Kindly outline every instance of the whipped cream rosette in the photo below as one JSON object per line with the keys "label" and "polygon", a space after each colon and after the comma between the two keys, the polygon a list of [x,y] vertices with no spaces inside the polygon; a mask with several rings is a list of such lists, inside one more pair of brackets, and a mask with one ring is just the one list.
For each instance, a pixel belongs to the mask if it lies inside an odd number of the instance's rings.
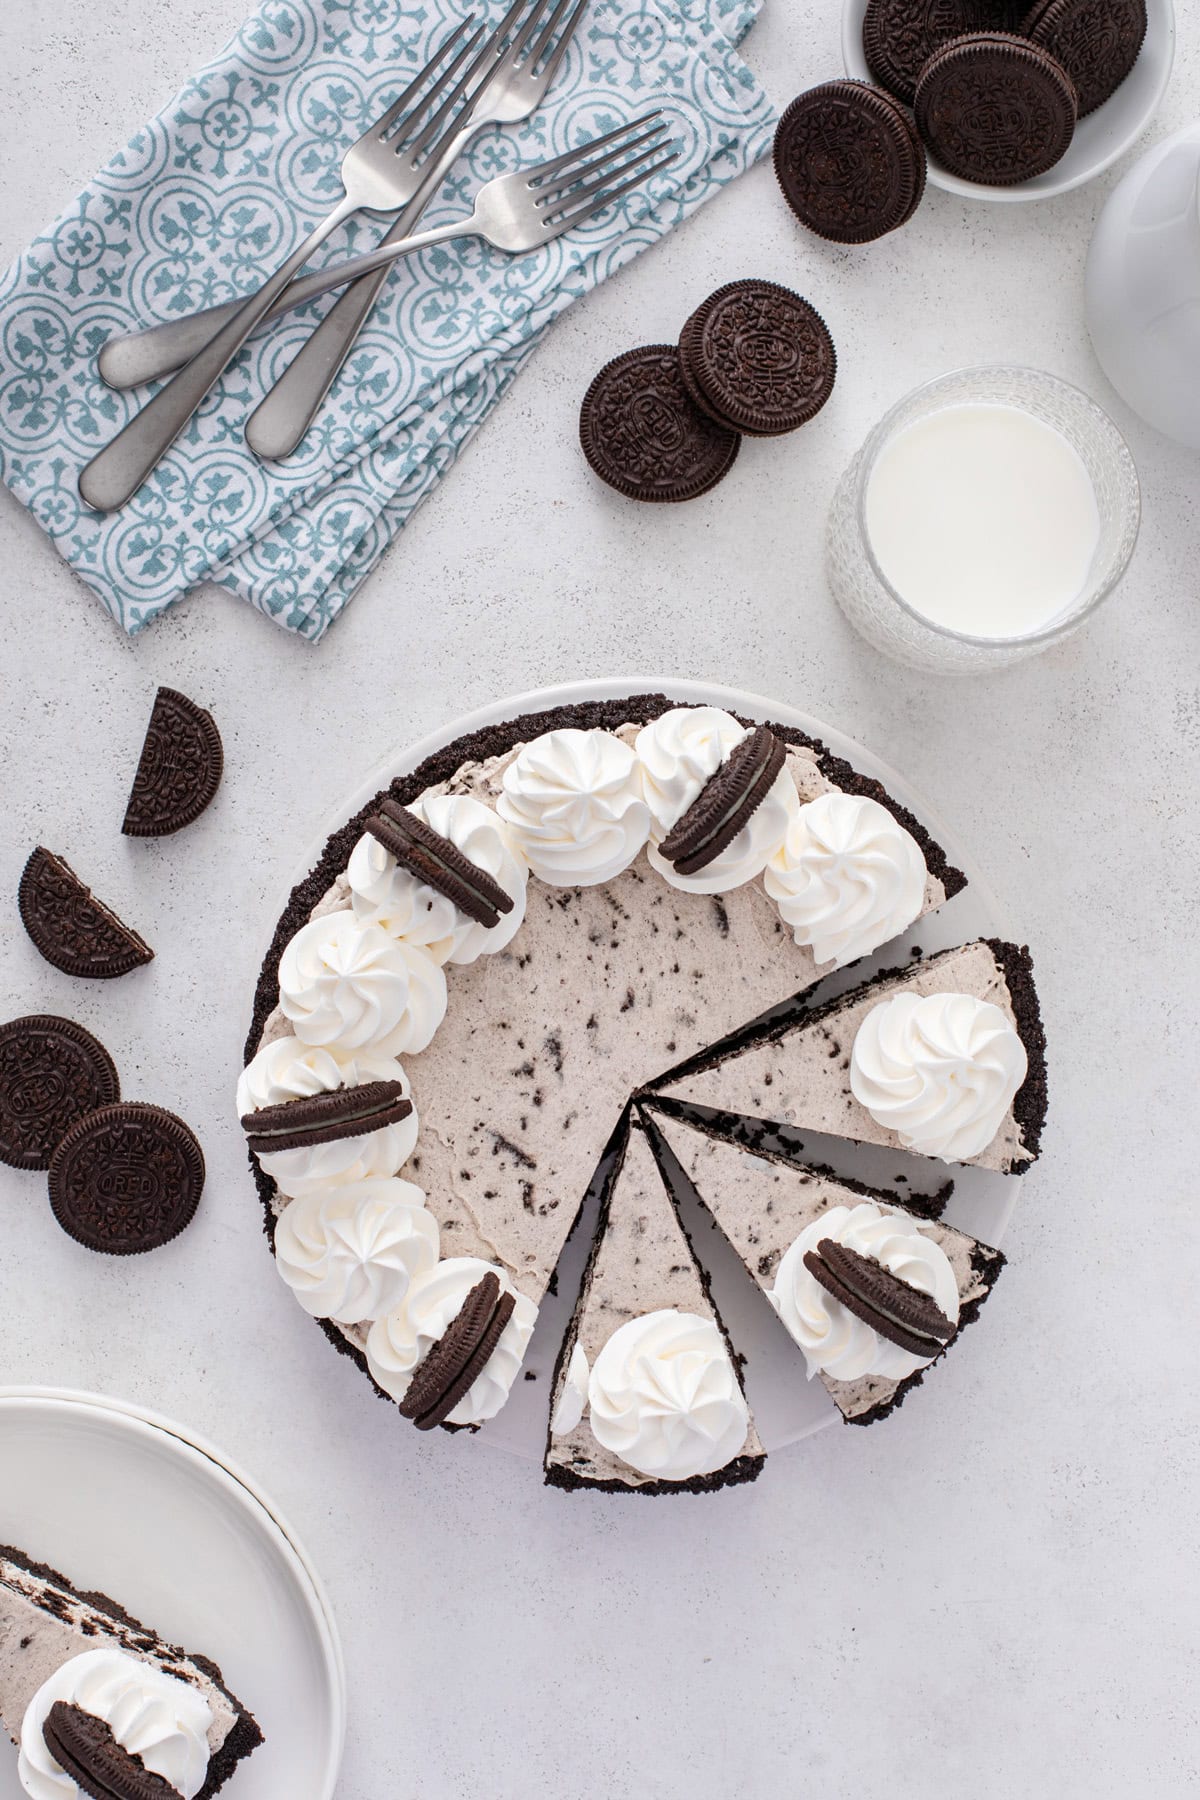
{"label": "whipped cream rosette", "polygon": [[604,1343],[587,1381],[590,1427],[598,1442],[644,1476],[658,1480],[682,1482],[713,1473],[732,1461],[744,1444],[749,1424],[748,1408],[722,1336],[713,1319],[673,1309],[661,1309],[626,1322]]}
{"label": "whipped cream rosette", "polygon": [[[395,1082],[407,1096],[409,1081],[399,1061],[368,1051],[339,1056],[327,1048],[305,1044],[293,1036],[282,1036],[264,1045],[238,1079],[237,1107],[240,1118],[296,1100],[382,1081]],[[418,1136],[418,1118],[414,1108],[405,1119],[378,1129],[287,1149],[257,1152],[259,1165],[285,1195],[295,1197],[336,1184],[394,1175],[412,1155]]]}
{"label": "whipped cream rosette", "polygon": [[499,884],[513,904],[490,929],[465,915],[447,895],[406,868],[368,831],[363,834],[351,854],[347,872],[353,912],[360,921],[381,926],[390,935],[426,949],[436,962],[467,965],[508,945],[524,921],[528,867],[515,836],[492,808],[471,795],[440,794],[413,803],[407,810],[455,846],[468,861]]}
{"label": "whipped cream rosette", "polygon": [[451,1425],[479,1425],[495,1415],[505,1403],[523,1361],[537,1316],[537,1306],[517,1290],[504,1272],[478,1257],[449,1257],[412,1281],[402,1303],[373,1323],[366,1342],[367,1364],[376,1383],[395,1400],[403,1402],[417,1373],[463,1311],[468,1297],[488,1275],[496,1275],[501,1292],[513,1296],[514,1306],[493,1350],[474,1381],[446,1418]]}
{"label": "whipped cream rosette", "polygon": [[503,773],[498,811],[510,828],[533,872],[545,882],[558,886],[594,885],[610,880],[632,863],[648,839],[651,816],[642,794],[637,758],[631,748],[609,731],[569,728],[548,733],[522,746]]}
{"label": "whipped cream rosette", "polygon": [[429,1044],[446,1011],[447,997],[444,972],[426,950],[394,937],[379,926],[359,920],[352,910],[342,910],[309,920],[286,945],[279,963],[280,1007],[298,1039],[308,1044],[333,1048],[340,1056],[367,1049],[383,1055],[419,1052]]}
{"label": "whipped cream rosette", "polygon": [[140,1760],[146,1770],[163,1780],[184,1800],[194,1800],[206,1782],[210,1761],[208,1735],[213,1716],[206,1700],[189,1683],[168,1675],[150,1663],[115,1648],[97,1648],[73,1657],[58,1667],[37,1691],[27,1707],[20,1736],[18,1774],[31,1800],[76,1800],[82,1789],[55,1759],[46,1743],[45,1726],[56,1701],[72,1706],[104,1723],[123,1750]]}
{"label": "whipped cream rosette", "polygon": [[551,1433],[555,1436],[567,1435],[576,1428],[582,1419],[587,1402],[590,1371],[587,1357],[580,1345],[575,1343],[569,1356],[561,1390],[551,1415]]}
{"label": "whipped cream rosette", "polygon": [[927,1295],[952,1326],[958,1321],[960,1298],[955,1272],[946,1253],[916,1218],[864,1201],[854,1206],[831,1206],[802,1231],[781,1259],[769,1298],[791,1336],[804,1352],[809,1378],[821,1372],[850,1383],[868,1374],[899,1382],[939,1355],[942,1345],[932,1345],[926,1355],[899,1346],[868,1319],[853,1311],[813,1274],[808,1262],[826,1241],[838,1244],[890,1273],[916,1293]]}
{"label": "whipped cream rosette", "polygon": [[437,1221],[426,1207],[424,1191],[411,1182],[393,1177],[360,1180],[309,1192],[286,1206],[276,1225],[274,1246],[277,1270],[309,1315],[351,1325],[374,1320],[402,1304],[414,1279],[429,1272],[437,1263],[441,1241]]}
{"label": "whipped cream rosette", "polygon": [[789,821],[784,838],[765,865],[764,884],[798,943],[810,946],[818,963],[844,964],[869,954],[908,928],[923,911],[928,871],[920,845],[887,808],[868,796],[829,792],[801,806]]}
{"label": "whipped cream rosette", "polygon": [[895,1132],[905,1147],[947,1161],[960,1161],[978,1154],[992,1142],[1028,1072],[1028,1057],[1020,1036],[999,1006],[970,994],[946,992],[927,995],[900,993],[872,1008],[855,1036],[850,1065],[850,1084],[854,1096],[877,1123]]}

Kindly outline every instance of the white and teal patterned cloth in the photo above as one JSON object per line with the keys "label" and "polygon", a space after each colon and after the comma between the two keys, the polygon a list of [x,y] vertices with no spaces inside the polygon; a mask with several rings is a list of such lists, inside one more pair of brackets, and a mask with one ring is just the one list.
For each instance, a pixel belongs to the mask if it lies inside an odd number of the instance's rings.
{"label": "white and teal patterned cloth", "polygon": [[[338,197],[341,154],[463,16],[467,0],[265,0],[231,44],[108,166],[16,264],[0,287],[0,476],[123,628],[133,634],[201,581],[217,581],[298,634],[318,640],[416,508],[454,461],[560,310],[658,238],[766,151],[775,118],[769,100],[733,48],[753,20],[758,0],[594,0],[542,110],[525,126],[482,134],[451,172],[423,224],[463,215],[485,179],[564,150],[661,104],[685,153],[677,167],[610,215],[526,258],[509,258],[472,239],[439,246],[401,262],[308,439],[285,464],[260,464],[242,442],[243,421],[331,300],[322,300],[257,334],[154,475],[122,512],[101,516],[84,507],[76,491],[77,472],[146,396],[111,393],[95,374],[96,353],[107,336],[251,292]],[[335,261],[376,241],[386,223],[359,215],[323,249],[321,260]],[[472,0],[484,23],[497,23],[507,0]]]}

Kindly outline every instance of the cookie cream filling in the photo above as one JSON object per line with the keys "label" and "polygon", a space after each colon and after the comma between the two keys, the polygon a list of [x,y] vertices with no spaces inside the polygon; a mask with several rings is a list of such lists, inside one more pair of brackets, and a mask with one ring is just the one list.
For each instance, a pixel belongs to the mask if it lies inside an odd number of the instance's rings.
{"label": "cookie cream filling", "polygon": [[21,1731],[17,1774],[32,1800],[76,1800],[84,1791],[51,1754],[42,1731],[54,1702],[68,1703],[107,1723],[117,1742],[187,1800],[194,1800],[206,1780],[209,1764],[208,1736],[213,1716],[205,1699],[192,1686],[121,1650],[106,1648],[87,1651],[63,1663],[41,1686],[28,1704]]}
{"label": "cookie cream filling", "polygon": [[928,873],[920,845],[887,808],[868,796],[830,792],[796,809],[782,841],[766,863],[764,884],[798,943],[810,945],[819,964],[844,964],[867,955],[908,928],[922,912]]}
{"label": "cookie cream filling", "polygon": [[750,1415],[721,1332],[711,1318],[672,1309],[663,1309],[628,1320],[611,1335],[597,1357],[587,1384],[590,1427],[598,1442],[642,1475],[652,1479],[682,1482],[723,1469],[744,1446]]}
{"label": "cookie cream filling", "polygon": [[449,1257],[412,1281],[402,1303],[374,1321],[366,1339],[366,1357],[372,1377],[394,1400],[402,1400],[417,1369],[457,1317],[470,1291],[490,1272],[500,1276],[501,1291],[515,1294],[515,1307],[500,1336],[494,1351],[465,1395],[448,1415],[449,1424],[478,1425],[495,1415],[507,1399],[522,1362],[536,1321],[537,1306],[513,1287],[502,1270],[477,1257]]}
{"label": "cookie cream filling", "polygon": [[809,1379],[820,1372],[847,1383],[869,1375],[900,1382],[928,1364],[941,1349],[921,1357],[896,1345],[834,1298],[805,1265],[804,1256],[828,1238],[876,1262],[916,1290],[929,1295],[948,1320],[957,1323],[960,1305],[959,1286],[950,1260],[917,1219],[865,1201],[855,1206],[831,1206],[801,1232],[781,1259],[769,1297],[786,1328],[804,1353]]}
{"label": "cookie cream filling", "polygon": [[1028,1071],[1028,1057],[1020,1035],[1000,1007],[968,993],[945,992],[923,996],[903,991],[871,1008],[855,1035],[850,1062],[851,1092],[877,1124],[895,1132],[904,1147],[951,1162],[975,1156],[993,1141]]}

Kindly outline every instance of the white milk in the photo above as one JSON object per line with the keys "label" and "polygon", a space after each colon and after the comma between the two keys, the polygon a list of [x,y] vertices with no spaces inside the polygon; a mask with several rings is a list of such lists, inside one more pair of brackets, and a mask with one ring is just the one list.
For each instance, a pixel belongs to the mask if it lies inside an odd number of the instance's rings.
{"label": "white milk", "polygon": [[1076,600],[1084,588],[1101,529],[1092,482],[1078,453],[1056,430],[1016,406],[966,403],[944,408],[902,429],[882,448],[873,467],[865,497],[866,527],[880,569],[908,604],[935,624],[978,636],[1009,637],[1047,626]]}

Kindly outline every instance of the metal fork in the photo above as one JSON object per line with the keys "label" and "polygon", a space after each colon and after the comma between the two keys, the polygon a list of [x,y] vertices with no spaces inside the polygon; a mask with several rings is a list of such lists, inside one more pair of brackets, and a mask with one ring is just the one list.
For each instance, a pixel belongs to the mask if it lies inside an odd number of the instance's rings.
{"label": "metal fork", "polygon": [[[80,473],[79,492],[87,504],[100,511],[118,509],[138,490],[254,330],[321,243],[348,218],[360,210],[398,212],[419,192],[427,174],[427,152],[436,156],[442,147],[438,136],[447,118],[469,89],[471,69],[459,76],[484,34],[469,17],[402,93],[346,152],[340,168],[344,197],[252,297],[242,302],[178,373]],[[441,103],[414,139],[408,135],[414,122],[435,99]],[[424,91],[430,75],[443,65],[430,93]]]}
{"label": "metal fork", "polygon": [[515,254],[532,252],[588,220],[677,160],[680,147],[665,135],[668,127],[657,109],[570,152],[531,168],[495,178],[480,189],[470,216],[387,244],[314,274],[306,283],[309,298],[391,266],[397,259],[432,245],[467,236],[478,236],[497,249]]}
{"label": "metal fork", "polygon": [[[419,188],[381,243],[389,244],[410,234],[448,169],[473,137],[488,126],[521,122],[535,111],[557,72],[589,0],[559,0],[535,43],[529,42],[553,1],[536,0],[515,40],[506,46],[507,36],[530,0],[516,0],[463,79],[469,84],[479,78],[450,133],[428,157]],[[99,354],[99,372],[109,386],[125,389],[163,378],[194,356],[238,311],[243,303],[235,301],[108,341]],[[312,395],[304,429],[322,401],[361,330],[387,277],[386,268],[345,295],[315,331],[283,377],[289,395],[297,396],[301,380],[315,382],[318,359],[322,366],[322,384]],[[266,317],[275,318],[323,291],[302,276],[280,297]]]}

